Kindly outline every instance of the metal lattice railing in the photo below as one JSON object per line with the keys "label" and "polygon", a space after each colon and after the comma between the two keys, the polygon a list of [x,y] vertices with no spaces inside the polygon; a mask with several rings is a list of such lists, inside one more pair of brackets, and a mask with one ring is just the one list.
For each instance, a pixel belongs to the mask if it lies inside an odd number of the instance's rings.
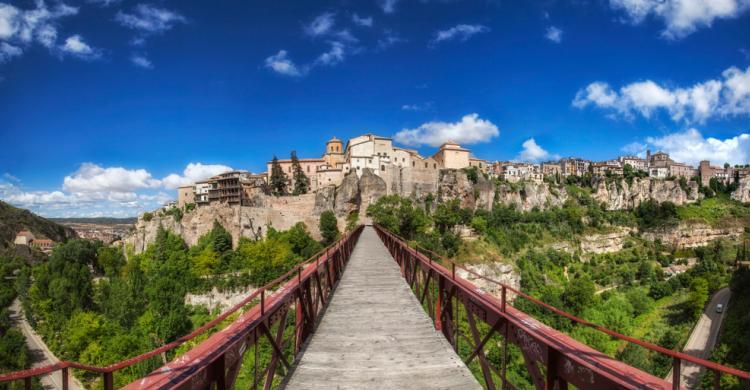
{"label": "metal lattice railing", "polygon": [[161,355],[208,332],[238,314],[230,324],[172,361],[125,387],[134,389],[151,388],[220,389],[233,388],[238,379],[243,380],[242,387],[269,389],[278,385],[302,346],[310,336],[324,307],[341,276],[363,227],[360,226],[280,277],[255,291],[229,310],[190,333],[168,344],[129,359],[104,367],[100,367],[65,361],[51,365],[0,375],[0,382],[23,381],[27,389],[31,388],[33,378],[61,371],[63,389],[68,390],[69,369],[77,369],[101,375],[104,390],[114,389],[114,374]]}
{"label": "metal lattice railing", "polygon": [[[515,348],[523,358],[523,363],[536,390],[559,388],[564,389],[570,384],[583,389],[620,388],[636,389],[651,388],[676,390],[680,388],[680,364],[687,362],[701,366],[714,374],[714,389],[719,389],[721,375],[734,375],[750,389],[750,373],[722,365],[626,336],[567,313],[511,287],[475,272],[424,248],[411,247],[406,241],[377,225],[377,232],[400,267],[402,274],[434,322],[435,326],[453,346],[467,365],[477,367],[487,389],[516,388],[508,378],[507,371],[510,348]],[[673,362],[673,378],[671,383],[628,365],[581,343],[562,333],[543,324],[509,304],[508,299],[509,293],[528,301],[565,318],[613,337],[670,357]],[[455,274],[457,268],[477,278],[500,287],[500,298],[495,297]],[[501,357],[494,359],[488,357],[486,347],[491,343],[502,346]]]}

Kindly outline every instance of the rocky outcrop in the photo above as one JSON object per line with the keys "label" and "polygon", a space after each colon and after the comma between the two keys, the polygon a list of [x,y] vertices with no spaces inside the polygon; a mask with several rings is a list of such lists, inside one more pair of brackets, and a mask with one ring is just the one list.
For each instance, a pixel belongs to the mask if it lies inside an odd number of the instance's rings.
{"label": "rocky outcrop", "polygon": [[[465,267],[475,273],[520,291],[520,276],[511,265],[502,263],[489,263],[487,264],[465,265]],[[456,268],[456,275],[469,281],[483,291],[491,294],[501,300],[502,286],[479,277],[462,269]],[[505,296],[511,303],[515,297],[515,294],[508,291]]]}
{"label": "rocky outcrop", "polygon": [[316,199],[316,194],[307,194],[293,197],[281,197],[265,196],[262,200],[263,207],[251,207],[216,203],[195,208],[193,211],[185,213],[179,222],[171,215],[164,214],[162,209],[151,213],[151,219],[145,220],[143,214],[135,224],[133,232],[123,240],[127,247],[132,248],[135,253],[140,253],[146,249],[147,245],[153,242],[160,226],[181,236],[189,246],[195,245],[200,237],[212,229],[214,221],[219,222],[231,235],[235,246],[241,236],[252,238],[261,237],[265,234],[269,226],[283,230],[288,229],[298,222],[305,222],[313,237],[320,238],[318,230],[319,213],[315,213]]}
{"label": "rocky outcrop", "polygon": [[580,248],[583,253],[591,253],[598,254],[616,252],[622,250],[625,241],[634,229],[623,227],[612,232],[603,234],[596,234],[586,235],[581,238],[580,244]]}
{"label": "rocky outcrop", "polygon": [[335,205],[336,191],[336,187],[332,185],[318,189],[316,194],[315,201],[314,214],[320,214],[327,210],[334,210]]}
{"label": "rocky outcrop", "polygon": [[734,239],[740,237],[744,230],[742,226],[727,226],[715,228],[705,224],[689,223],[681,223],[674,227],[670,227],[660,228],[655,230],[643,232],[642,236],[647,239],[653,241],[659,239],[662,243],[679,248],[688,248],[704,246],[717,239]]}
{"label": "rocky outcrop", "polygon": [[473,183],[469,180],[466,173],[462,170],[451,169],[442,171],[438,189],[438,195],[437,199],[439,203],[443,203],[458,199],[462,208],[469,208],[474,209],[476,205],[476,201],[474,187]]}
{"label": "rocky outcrop", "polygon": [[498,185],[495,200],[497,203],[507,205],[515,205],[518,210],[529,211],[535,208],[544,209],[551,207],[560,207],[568,199],[568,195],[564,187],[553,187],[546,183],[525,182],[518,184],[502,183]]}
{"label": "rocky outcrop", "polygon": [[594,185],[595,190],[592,196],[596,201],[605,203],[607,210],[633,209],[645,200],[653,200],[659,202],[669,201],[677,205],[681,205],[696,202],[703,197],[696,182],[691,181],[687,182],[687,186],[683,189],[679,182],[675,180],[655,180],[647,178],[634,178],[631,183],[624,179],[609,181],[601,180]]}
{"label": "rocky outcrop", "polygon": [[342,181],[341,185],[336,189],[335,200],[335,205],[334,209],[337,216],[341,217],[350,214],[351,212],[359,210],[360,199],[359,180],[355,171],[352,171],[346,175]]}
{"label": "rocky outcrop", "polygon": [[731,197],[733,199],[741,202],[746,203],[750,202],[750,177],[746,177],[741,180],[740,181],[736,190],[732,192]]}
{"label": "rocky outcrop", "polygon": [[257,289],[251,285],[237,290],[221,291],[214,286],[211,291],[198,294],[188,293],[185,297],[185,304],[192,305],[204,306],[211,312],[217,308],[222,312],[238,304],[249,295]]}
{"label": "rocky outcrop", "polygon": [[359,206],[360,214],[365,214],[368,206],[376,201],[383,196],[387,195],[387,190],[385,181],[380,177],[374,174],[371,169],[365,168],[359,180],[359,196],[360,202]]}

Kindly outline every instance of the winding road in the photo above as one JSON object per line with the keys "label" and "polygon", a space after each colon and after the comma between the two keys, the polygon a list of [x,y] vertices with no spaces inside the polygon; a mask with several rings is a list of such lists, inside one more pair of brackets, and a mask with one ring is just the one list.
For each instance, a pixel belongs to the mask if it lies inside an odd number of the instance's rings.
{"label": "winding road", "polygon": [[[33,362],[32,367],[39,367],[56,363],[59,361],[49,349],[41,338],[30,325],[27,320],[23,311],[20,301],[16,297],[9,309],[10,313],[10,317],[14,324],[24,334]],[[42,386],[46,389],[63,389],[62,382],[62,371],[59,370],[52,373],[40,377]],[[69,377],[68,390],[84,390],[85,388],[69,371]]]}
{"label": "winding road", "polygon": [[[709,302],[692,332],[682,352],[704,359],[708,359],[717,341],[719,331],[723,320],[727,311],[727,307],[731,296],[731,291],[726,287],[717,291]],[[683,361],[681,365],[680,386],[689,389],[695,389],[699,383],[701,374],[703,370],[702,366]],[[716,312],[716,308],[718,304],[722,304],[724,308],[721,314]],[[671,382],[673,373],[671,369],[665,379]]]}

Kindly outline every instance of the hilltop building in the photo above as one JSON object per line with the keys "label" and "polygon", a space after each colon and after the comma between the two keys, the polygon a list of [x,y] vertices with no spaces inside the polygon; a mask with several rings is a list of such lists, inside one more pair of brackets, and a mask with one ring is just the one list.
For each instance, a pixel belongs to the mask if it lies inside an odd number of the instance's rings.
{"label": "hilltop building", "polygon": [[36,238],[34,234],[29,231],[23,230],[18,232],[14,240],[14,245],[23,245],[36,248],[46,253],[48,253],[52,250],[56,243],[52,240],[44,238]]}

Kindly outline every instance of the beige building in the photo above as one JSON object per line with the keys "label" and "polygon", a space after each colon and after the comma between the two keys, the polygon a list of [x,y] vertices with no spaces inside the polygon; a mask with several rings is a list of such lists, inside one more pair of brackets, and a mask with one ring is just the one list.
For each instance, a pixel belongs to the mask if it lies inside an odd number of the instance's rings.
{"label": "beige building", "polygon": [[597,162],[590,164],[592,174],[598,176],[606,176],[607,174],[614,175],[623,175],[623,168],[618,160],[608,160],[610,161]]}
{"label": "beige building", "polygon": [[17,245],[23,245],[30,246],[33,241],[35,240],[35,236],[29,231],[27,231],[23,230],[23,231],[18,232],[14,240],[14,244]]}
{"label": "beige building", "polygon": [[623,168],[627,165],[629,165],[637,171],[639,170],[644,172],[648,172],[648,163],[646,159],[643,159],[636,156],[621,156],[617,159],[621,164]]}
{"label": "beige building", "polygon": [[190,185],[188,186],[182,186],[178,188],[178,198],[177,203],[178,207],[183,208],[186,204],[191,203],[195,203],[195,185]]}
{"label": "beige building", "polygon": [[545,162],[547,163],[542,163],[540,167],[542,175],[545,176],[554,176],[561,175],[562,173],[562,168],[560,164],[551,162]]}
{"label": "beige building", "polygon": [[479,171],[484,173],[488,173],[490,172],[491,164],[486,160],[481,159],[471,156],[469,158],[469,166],[472,167],[476,167],[480,170]]}
{"label": "beige building", "polygon": [[469,159],[470,161],[470,151],[461,147],[459,144],[449,141],[440,146],[438,152],[433,155],[433,158],[442,169],[461,169],[470,166]]}

